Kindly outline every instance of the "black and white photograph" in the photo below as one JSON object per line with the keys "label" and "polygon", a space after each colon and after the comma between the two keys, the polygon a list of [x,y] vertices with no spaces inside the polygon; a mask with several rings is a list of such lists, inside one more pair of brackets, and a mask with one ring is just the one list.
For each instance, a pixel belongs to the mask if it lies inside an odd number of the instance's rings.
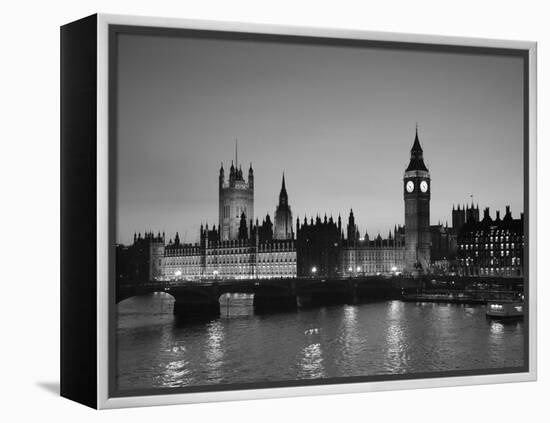
{"label": "black and white photograph", "polygon": [[550,95],[550,28],[544,2],[362,0],[186,1],[100,0],[6,2],[3,21],[2,220],[2,402],[0,422],[110,422],[337,423],[341,421],[417,423],[544,423],[550,390],[549,297],[550,182]]}
{"label": "black and white photograph", "polygon": [[527,182],[526,55],[520,50],[224,32],[135,27],[120,27],[110,41],[111,166],[113,219],[110,312],[110,396],[124,396],[297,386],[526,372],[529,364],[528,337]]}
{"label": "black and white photograph", "polygon": [[40,421],[47,415],[59,422],[193,422],[332,423],[344,420],[397,422],[496,423],[544,421],[550,384],[550,366],[544,365],[548,343],[548,265],[550,227],[548,122],[550,49],[550,30],[542,2],[417,1],[233,0],[32,2],[6,3],[3,32],[3,203],[2,399],[1,422]]}

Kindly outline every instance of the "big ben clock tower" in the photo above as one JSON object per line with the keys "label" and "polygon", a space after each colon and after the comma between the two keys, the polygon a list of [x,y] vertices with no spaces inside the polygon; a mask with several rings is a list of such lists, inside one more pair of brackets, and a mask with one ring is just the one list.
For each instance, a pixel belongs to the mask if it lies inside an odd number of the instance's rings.
{"label": "big ben clock tower", "polygon": [[425,273],[428,271],[430,264],[430,250],[431,246],[430,225],[430,206],[431,184],[430,174],[423,160],[423,151],[420,145],[417,127],[413,146],[411,150],[411,156],[409,164],[405,171],[403,179],[405,210],[405,267],[407,271]]}

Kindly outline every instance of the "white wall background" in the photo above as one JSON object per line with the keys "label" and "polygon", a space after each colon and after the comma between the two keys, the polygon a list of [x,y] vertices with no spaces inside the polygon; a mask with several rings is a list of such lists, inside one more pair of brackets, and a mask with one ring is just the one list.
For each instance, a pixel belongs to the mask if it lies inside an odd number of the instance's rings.
{"label": "white wall background", "polygon": [[72,20],[97,12],[266,23],[464,36],[534,40],[539,42],[539,240],[550,238],[548,219],[550,213],[547,195],[550,182],[548,135],[548,113],[550,98],[546,92],[550,68],[548,12],[543,1],[493,1],[467,0],[448,2],[423,0],[363,1],[257,1],[235,0],[229,1],[88,0],[84,1],[11,1],[2,3],[1,80],[0,100],[2,105],[0,132],[1,242],[0,281],[6,288],[0,290],[0,421],[45,421],[198,421],[249,422],[311,421],[330,422],[346,420],[361,421],[453,422],[478,421],[542,421],[550,415],[548,395],[543,393],[550,388],[548,364],[548,314],[546,303],[549,299],[548,276],[545,260],[550,251],[548,242],[539,242],[539,382],[529,383],[269,400],[95,412],[57,396],[59,339],[59,37],[59,26]]}

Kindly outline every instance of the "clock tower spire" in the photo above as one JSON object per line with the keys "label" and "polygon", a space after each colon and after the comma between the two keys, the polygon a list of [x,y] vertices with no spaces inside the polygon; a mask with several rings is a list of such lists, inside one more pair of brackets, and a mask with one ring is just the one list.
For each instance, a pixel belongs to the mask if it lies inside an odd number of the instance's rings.
{"label": "clock tower spire", "polygon": [[412,272],[426,273],[429,269],[430,263],[430,250],[431,246],[430,227],[430,208],[431,186],[430,173],[424,162],[423,156],[423,152],[418,135],[418,126],[417,126],[414,140],[411,152],[409,164],[405,171],[403,179],[404,187],[405,219],[405,265],[407,271]]}

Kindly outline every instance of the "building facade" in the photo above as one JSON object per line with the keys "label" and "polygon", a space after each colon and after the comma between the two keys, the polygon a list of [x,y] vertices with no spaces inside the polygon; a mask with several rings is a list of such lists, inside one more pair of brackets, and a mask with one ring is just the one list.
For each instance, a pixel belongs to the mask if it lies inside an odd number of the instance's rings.
{"label": "building facade", "polygon": [[297,275],[301,277],[315,276],[322,277],[354,277],[385,274],[399,274],[403,272],[405,267],[405,232],[403,227],[395,227],[393,233],[389,230],[388,237],[384,240],[379,234],[375,239],[370,240],[367,232],[364,237],[360,237],[353,210],[351,210],[348,218],[347,231],[347,237],[344,234],[340,215],[336,224],[331,216],[328,220],[326,214],[323,220],[318,216],[315,220],[304,218],[302,224],[297,219]]}
{"label": "building facade", "polygon": [[140,232],[138,235],[134,234],[133,244],[128,246],[120,245],[116,245],[116,266],[117,280],[130,283],[145,283],[149,281],[161,278],[164,273],[164,265],[163,261],[165,253],[165,244],[164,233],[155,236],[152,232],[146,232],[143,237]]}
{"label": "building facade", "polygon": [[219,184],[219,227],[200,226],[200,242],[195,244],[181,244],[177,233],[174,242],[170,241],[166,247],[162,266],[163,270],[162,277],[166,280],[188,280],[213,279],[286,278],[296,277],[296,250],[292,225],[292,219],[284,177],[275,219],[275,228],[268,213],[260,224],[257,218],[254,224],[254,211],[253,207],[254,197],[254,177],[251,165],[249,170],[248,183],[244,181],[241,169],[236,169],[232,162],[230,170],[229,181],[225,181],[223,165],[220,169]]}
{"label": "building facade", "polygon": [[405,269],[405,255],[404,232],[401,226],[399,230],[396,228],[393,235],[389,233],[385,240],[379,234],[375,239],[371,240],[367,237],[361,238],[358,241],[350,243],[348,239],[343,241],[339,261],[340,274],[345,277],[353,277],[369,275],[392,274],[401,274]]}
{"label": "building facade", "polygon": [[431,261],[431,272],[441,274],[445,274],[456,270],[456,245],[457,238],[452,228],[442,224],[441,222],[436,225],[430,225],[431,239],[430,257]]}
{"label": "building facade", "polygon": [[489,212],[489,208],[485,208],[483,219],[477,222],[473,220],[464,224],[458,233],[457,242],[457,258],[459,266],[459,274],[467,276],[500,276],[519,277],[524,275],[524,223],[523,212],[518,220],[513,218],[509,206],[507,206],[505,216],[501,219],[499,210],[496,214],[496,218],[492,219]]}
{"label": "building facade", "polygon": [[256,225],[251,229],[252,237],[233,240],[221,240],[215,227],[211,230],[207,227],[201,229],[200,243],[194,244],[180,244],[179,240],[167,244],[163,261],[163,280],[186,280],[191,281],[203,279],[240,279],[291,278],[296,277],[296,250],[294,240],[274,240],[269,220],[264,220],[262,226]]}
{"label": "building facade", "polygon": [[225,179],[225,174],[222,162],[219,173],[219,230],[222,241],[238,239],[240,221],[243,213],[247,222],[254,219],[254,177],[252,164],[250,164],[247,181],[244,180],[242,168],[235,161],[235,166],[232,161],[228,180]]}
{"label": "building facade", "polygon": [[430,174],[423,160],[423,151],[420,145],[417,129],[415,136],[409,164],[405,171],[403,179],[403,188],[405,207],[405,269],[410,272],[417,271],[424,273],[429,271],[431,262],[430,253],[431,236],[430,229],[430,209],[431,181]]}
{"label": "building facade", "polygon": [[473,201],[471,205],[462,206],[458,205],[455,209],[455,205],[453,205],[452,214],[452,228],[455,233],[458,233],[460,229],[465,223],[470,222],[479,222],[480,214],[478,205],[474,206]]}
{"label": "building facade", "polygon": [[416,132],[409,163],[403,177],[405,212],[405,226],[394,226],[385,239],[380,234],[371,240],[367,232],[361,237],[353,210],[350,210],[345,230],[340,215],[335,222],[332,216],[298,219],[294,228],[284,175],[273,222],[268,213],[261,221],[254,219],[254,177],[251,165],[248,174],[248,181],[244,180],[242,170],[232,163],[228,180],[226,182],[222,163],[219,178],[219,226],[200,226],[200,242],[193,244],[181,244],[177,232],[173,241],[165,242],[164,234],[154,235],[148,231],[143,238],[140,233],[130,246],[117,246],[117,278],[123,281],[225,279],[317,277],[356,277],[370,275],[412,273],[458,273],[464,275],[495,276],[523,276],[523,218],[513,220],[508,206],[504,218],[491,219],[487,208],[480,222],[478,205],[452,207],[452,228],[445,224],[430,225],[431,176],[423,161],[423,152]]}
{"label": "building facade", "polygon": [[331,216],[329,220],[325,214],[324,221],[318,215],[315,220],[311,217],[309,224],[305,216],[302,225],[297,218],[296,231],[297,267],[297,276],[302,277],[334,277],[338,275],[339,263],[339,252],[341,248],[341,234],[338,227]]}
{"label": "building facade", "polygon": [[352,277],[369,275],[392,274],[401,274],[405,269],[405,231],[403,227],[399,226],[395,226],[393,231],[388,231],[388,237],[384,239],[380,234],[371,240],[367,232],[361,238],[358,226],[356,225],[353,210],[350,210],[347,227],[347,236],[345,239],[342,232],[341,250],[339,256],[339,274],[344,277]]}

